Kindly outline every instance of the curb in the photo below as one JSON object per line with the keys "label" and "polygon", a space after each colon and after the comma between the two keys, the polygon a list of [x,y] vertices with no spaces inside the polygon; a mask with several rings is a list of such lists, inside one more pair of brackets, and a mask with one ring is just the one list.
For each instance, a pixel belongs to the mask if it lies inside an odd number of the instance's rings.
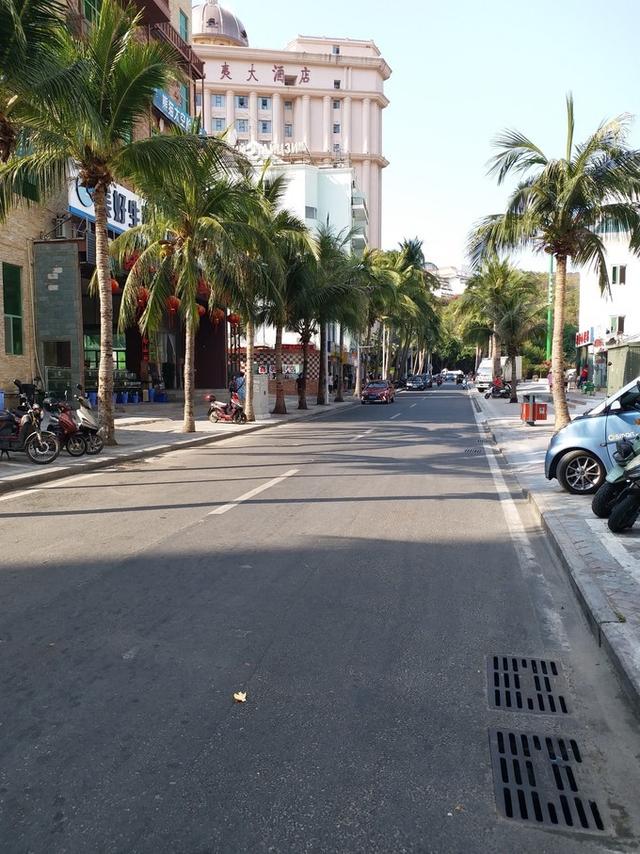
{"label": "curb", "polygon": [[247,427],[238,433],[200,436],[171,444],[166,443],[139,448],[116,456],[96,456],[74,466],[61,469],[51,469],[37,470],[32,473],[17,475],[0,483],[0,494],[5,494],[22,488],[82,474],[122,463],[159,455],[164,453],[216,443],[240,436],[273,428],[285,424],[327,416],[331,413],[357,404],[359,401],[346,401],[342,404],[332,405],[330,409],[305,415],[292,416],[285,421],[260,423]]}
{"label": "curb", "polygon": [[[622,647],[624,638],[619,637],[625,626],[612,609],[603,590],[589,578],[587,564],[577,558],[572,558],[568,552],[569,543],[563,543],[563,533],[557,530],[553,519],[549,519],[545,510],[534,493],[529,489],[521,485],[517,475],[513,475],[519,491],[533,509],[536,517],[547,537],[553,551],[563,568],[599,647],[604,648],[617,674],[623,688],[636,714],[640,716],[640,674],[633,668],[627,665]],[[485,426],[508,466],[508,459],[493,429],[487,419]],[[488,415],[483,407],[483,414]]]}

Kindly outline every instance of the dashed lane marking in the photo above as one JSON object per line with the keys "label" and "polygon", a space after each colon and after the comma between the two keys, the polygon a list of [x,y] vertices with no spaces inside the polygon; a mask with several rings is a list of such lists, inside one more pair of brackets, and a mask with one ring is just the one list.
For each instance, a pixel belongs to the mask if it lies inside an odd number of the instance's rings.
{"label": "dashed lane marking", "polygon": [[221,515],[235,508],[240,504],[263,492],[272,487],[277,485],[297,473],[300,469],[291,469],[282,475],[271,480],[259,486],[240,496],[236,499],[229,503],[221,506],[209,512],[207,516],[217,515]]}

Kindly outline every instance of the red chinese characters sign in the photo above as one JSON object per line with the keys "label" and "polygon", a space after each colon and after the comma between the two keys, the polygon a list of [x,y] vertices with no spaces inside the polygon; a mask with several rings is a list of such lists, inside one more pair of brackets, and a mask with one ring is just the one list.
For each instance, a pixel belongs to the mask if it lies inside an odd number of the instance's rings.
{"label": "red chinese characters sign", "polygon": [[[274,63],[271,73],[273,77],[273,82],[286,85],[288,76],[285,69],[284,65]],[[291,75],[294,81],[301,85],[308,84],[311,82],[311,71],[308,66],[303,66],[295,75]],[[245,82],[261,82],[254,63],[246,68]],[[228,62],[225,62],[220,65],[220,80],[234,80],[231,67]]]}
{"label": "red chinese characters sign", "polygon": [[594,332],[593,328],[576,333],[575,340],[576,347],[586,346],[592,343],[594,339]]}

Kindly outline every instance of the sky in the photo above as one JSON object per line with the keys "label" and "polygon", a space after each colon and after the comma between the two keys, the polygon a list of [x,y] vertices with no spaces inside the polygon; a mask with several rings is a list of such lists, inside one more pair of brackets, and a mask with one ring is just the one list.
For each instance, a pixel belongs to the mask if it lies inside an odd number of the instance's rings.
{"label": "sky", "polygon": [[[470,228],[480,217],[503,210],[512,181],[499,188],[486,171],[493,137],[506,127],[524,131],[550,156],[563,156],[566,136],[566,92],[574,92],[577,142],[592,133],[603,119],[623,113],[640,114],[640,68],[638,42],[640,27],[640,0],[475,0],[360,0],[328,0],[295,3],[290,0],[222,0],[243,20],[252,47],[281,48],[298,35],[374,39],[393,72],[384,89],[391,105],[383,111],[383,153],[391,164],[384,170],[382,248],[393,248],[402,238],[420,237],[427,259],[441,267],[466,265],[466,241]],[[629,143],[640,148],[640,117],[632,124]],[[547,270],[547,257],[527,258],[527,268]]]}

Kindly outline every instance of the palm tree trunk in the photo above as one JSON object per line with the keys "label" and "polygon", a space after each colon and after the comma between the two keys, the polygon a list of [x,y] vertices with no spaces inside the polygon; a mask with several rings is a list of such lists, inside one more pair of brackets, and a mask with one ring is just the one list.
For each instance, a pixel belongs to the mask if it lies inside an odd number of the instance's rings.
{"label": "palm tree trunk", "polygon": [[302,375],[302,382],[299,389],[299,393],[298,410],[308,410],[306,395],[307,391],[308,359],[308,352],[310,336],[306,331],[301,337],[303,354]]}
{"label": "palm tree trunk", "polygon": [[356,373],[353,396],[357,398],[361,397],[362,387],[362,375],[361,354],[360,341],[358,337],[356,348],[357,349],[356,368]]}
{"label": "palm tree trunk", "polygon": [[276,393],[275,404],[273,414],[287,414],[283,377],[282,350],[283,328],[281,324],[276,325],[275,350],[275,371]]}
{"label": "palm tree trunk", "polygon": [[335,402],[344,402],[343,391],[343,359],[344,337],[344,332],[342,323],[340,324],[339,341],[339,354],[338,365],[337,384],[336,395],[334,399]]}
{"label": "palm tree trunk", "polygon": [[317,405],[324,405],[327,403],[326,396],[326,363],[327,335],[326,324],[323,320],[320,324],[320,355],[319,374],[317,400]]}
{"label": "palm tree trunk", "polygon": [[555,279],[554,317],[552,344],[552,361],[553,399],[555,414],[555,430],[560,430],[571,421],[568,409],[564,381],[564,328],[566,285],[567,259],[563,256],[556,256],[557,265]]}
{"label": "palm tree trunk", "polygon": [[194,383],[195,333],[193,319],[188,317],[185,324],[185,351],[183,385],[184,385],[184,408],[182,432],[187,433],[191,433],[195,432],[194,408]]}
{"label": "palm tree trunk", "polygon": [[500,376],[502,372],[501,367],[501,343],[494,326],[494,331],[492,337],[492,358],[493,362],[492,369],[493,378]]}
{"label": "palm tree trunk", "polygon": [[253,374],[254,344],[255,330],[253,319],[247,319],[245,327],[246,347],[245,374],[245,387],[246,391],[245,410],[248,422],[255,422],[255,416],[253,402],[254,381]]}
{"label": "palm tree trunk", "polygon": [[113,363],[113,302],[107,228],[107,214],[105,200],[105,188],[100,183],[95,187],[94,198],[96,225],[96,268],[98,283],[100,306],[100,357],[98,387],[99,416],[102,438],[106,445],[116,445],[113,404],[114,372]]}
{"label": "palm tree trunk", "polygon": [[509,360],[511,368],[511,388],[510,403],[518,403],[516,379],[516,360],[517,350],[509,350]]}

